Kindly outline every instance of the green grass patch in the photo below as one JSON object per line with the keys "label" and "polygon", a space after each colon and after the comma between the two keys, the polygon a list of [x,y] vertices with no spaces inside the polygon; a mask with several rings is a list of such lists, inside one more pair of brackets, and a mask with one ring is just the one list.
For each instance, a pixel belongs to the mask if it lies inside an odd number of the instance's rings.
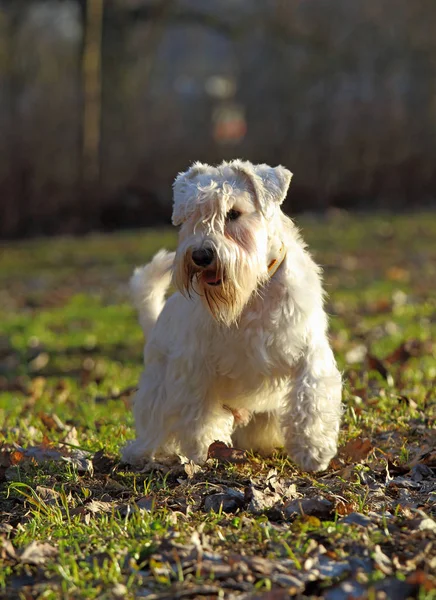
{"label": "green grass patch", "polygon": [[[192,477],[182,466],[168,471],[134,472],[120,464],[120,447],[134,435],[129,401],[141,371],[143,338],[128,297],[127,283],[134,267],[145,262],[161,247],[174,248],[177,242],[173,229],[2,244],[0,257],[0,598],[129,598],[236,597],[279,589],[293,597],[321,597],[348,580],[354,596],[376,597],[379,592],[395,597],[396,585],[404,585],[411,597],[434,598],[434,560],[425,543],[435,536],[430,523],[421,525],[434,506],[436,363],[436,214],[394,216],[346,216],[297,220],[316,259],[324,268],[333,347],[344,376],[344,417],[340,452],[327,473],[316,476],[300,473],[287,457],[279,454],[267,460],[252,455],[244,465],[210,462]],[[210,510],[205,508],[211,494],[228,494],[229,489],[240,495],[229,513],[223,503]],[[258,514],[249,506],[250,485],[267,497],[278,496]],[[295,500],[316,502],[295,514],[289,508]],[[365,525],[346,521],[356,512],[368,520]],[[33,460],[22,453],[36,451]]]}

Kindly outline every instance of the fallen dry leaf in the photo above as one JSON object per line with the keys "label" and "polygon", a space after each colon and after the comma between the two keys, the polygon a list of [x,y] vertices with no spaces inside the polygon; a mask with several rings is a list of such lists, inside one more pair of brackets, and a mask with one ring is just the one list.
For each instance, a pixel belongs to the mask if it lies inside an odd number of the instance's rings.
{"label": "fallen dry leaf", "polygon": [[66,434],[62,441],[63,444],[67,445],[78,446],[80,445],[78,437],[78,433],[76,427],[71,427]]}
{"label": "fallen dry leaf", "polygon": [[111,512],[114,508],[114,503],[110,502],[106,502],[97,500],[91,500],[90,502],[86,504],[86,509],[90,512],[94,514],[109,512]]}
{"label": "fallen dry leaf", "polygon": [[135,501],[135,504],[137,508],[141,510],[150,511],[154,508],[155,504],[155,497],[151,495],[147,495],[142,497]]}
{"label": "fallen dry leaf", "polygon": [[386,575],[390,575],[392,572],[392,563],[390,559],[387,555],[383,553],[380,546],[376,544],[372,557],[378,569],[382,571]]}
{"label": "fallen dry leaf", "polygon": [[41,486],[36,486],[35,490],[39,498],[40,498],[47,504],[55,504],[60,495],[57,491],[52,488],[49,488]]}
{"label": "fallen dry leaf", "polygon": [[410,463],[410,467],[414,467],[418,464],[423,464],[433,469],[436,469],[436,449],[429,449],[422,453],[417,457]]}
{"label": "fallen dry leaf", "polygon": [[192,460],[184,464],[184,470],[188,477],[188,479],[192,479],[196,474],[200,473],[202,469],[201,466],[195,463]]}
{"label": "fallen dry leaf", "polygon": [[284,512],[289,516],[297,515],[308,516],[313,516],[321,518],[329,518],[332,514],[334,510],[334,504],[321,496],[317,496],[313,498],[305,498],[294,500],[285,505]]}
{"label": "fallen dry leaf", "polygon": [[12,465],[16,465],[20,463],[24,460],[25,456],[25,455],[22,451],[18,450],[14,451],[10,454],[10,464]]}
{"label": "fallen dry leaf", "polygon": [[344,461],[337,457],[331,461],[330,466],[332,469],[336,471],[336,475],[346,481],[350,481],[354,476],[354,465],[346,465]]}
{"label": "fallen dry leaf", "polygon": [[234,448],[228,446],[224,442],[216,441],[210,445],[208,451],[208,459],[216,459],[220,462],[228,462],[238,464],[248,463],[248,459],[245,451],[240,449]]}
{"label": "fallen dry leaf", "polygon": [[206,497],[204,503],[204,510],[207,512],[214,511],[215,513],[224,512],[233,512],[242,507],[245,499],[243,493],[238,490],[230,488],[228,488],[222,493],[212,494]]}
{"label": "fallen dry leaf", "polygon": [[106,456],[105,452],[103,448],[95,453],[92,459],[93,468],[95,473],[104,474],[109,474],[115,467],[117,463],[114,459],[107,455]]}
{"label": "fallen dry leaf", "polygon": [[22,551],[19,558],[22,563],[37,565],[42,565],[48,560],[56,556],[58,552],[56,548],[47,543],[44,543],[33,541]]}
{"label": "fallen dry leaf", "polygon": [[436,589],[436,579],[429,576],[429,574],[422,570],[418,570],[408,576],[406,580],[407,583],[413,585],[417,585],[424,589],[425,591],[429,592]]}
{"label": "fallen dry leaf", "polygon": [[245,500],[248,504],[248,511],[257,514],[261,513],[273,507],[282,501],[282,497],[280,494],[268,490],[264,491],[257,489],[251,485],[245,488]]}
{"label": "fallen dry leaf", "polygon": [[1,537],[0,540],[0,558],[3,560],[9,559],[10,560],[16,560],[17,556],[16,551],[12,544],[8,539]]}
{"label": "fallen dry leaf", "polygon": [[156,504],[156,498],[151,495],[142,497],[130,504],[124,504],[113,506],[122,517],[127,517],[139,512],[149,512],[153,510]]}
{"label": "fallen dry leaf", "polygon": [[63,422],[59,418],[55,413],[51,414],[40,412],[38,415],[45,427],[51,431],[55,431],[59,432],[65,430],[65,426]]}
{"label": "fallen dry leaf", "polygon": [[351,440],[340,449],[340,456],[344,458],[348,462],[361,462],[367,458],[367,457],[373,449],[371,442],[368,438],[357,437]]}
{"label": "fallen dry leaf", "polygon": [[50,445],[48,440],[43,441],[39,446],[30,446],[26,448],[19,447],[10,454],[11,467],[28,460],[33,461],[39,464],[51,461],[64,461],[73,464],[80,472],[92,472],[92,463],[89,459],[89,452],[78,449],[71,449],[61,446],[57,448]]}
{"label": "fallen dry leaf", "polygon": [[338,515],[343,516],[352,514],[356,507],[354,502],[345,502],[341,500],[336,503],[336,505],[335,509]]}
{"label": "fallen dry leaf", "polygon": [[431,479],[434,477],[433,470],[425,464],[416,464],[411,470],[409,475],[411,479],[415,482],[420,482],[426,479]]}

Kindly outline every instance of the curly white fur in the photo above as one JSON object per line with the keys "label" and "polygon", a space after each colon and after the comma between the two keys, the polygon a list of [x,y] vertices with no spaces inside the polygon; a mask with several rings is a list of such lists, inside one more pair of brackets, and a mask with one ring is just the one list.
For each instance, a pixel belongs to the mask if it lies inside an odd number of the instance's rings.
{"label": "curly white fur", "polygon": [[[134,402],[134,413],[137,438],[124,449],[123,457],[126,462],[137,464],[178,453],[200,463],[206,459],[209,445],[216,440],[269,454],[277,447],[284,446],[293,460],[304,470],[324,470],[336,452],[341,413],[341,379],[327,337],[327,320],[323,305],[323,292],[319,267],[314,263],[293,223],[280,209],[291,179],[291,173],[283,167],[272,167],[236,160],[213,167],[198,162],[175,180],[173,223],[182,225],[176,256],[160,251],[149,265],[136,271],[132,281],[133,297],[147,341],[144,354],[145,366]],[[214,257],[209,264],[201,266],[194,261],[193,252],[205,249]],[[170,283],[171,265],[178,291],[164,303],[164,295]],[[284,245],[285,259],[271,276],[269,266],[280,257]]]}

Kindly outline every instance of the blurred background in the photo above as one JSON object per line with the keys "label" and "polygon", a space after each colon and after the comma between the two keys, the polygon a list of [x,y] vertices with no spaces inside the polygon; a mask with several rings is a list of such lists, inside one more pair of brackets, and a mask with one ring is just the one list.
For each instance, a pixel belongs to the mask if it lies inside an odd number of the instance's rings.
{"label": "blurred background", "polygon": [[350,210],[411,210],[436,204],[436,2],[430,0],[0,0],[0,236],[7,238],[168,224],[171,212],[171,184],[178,171],[185,170],[192,160],[215,162],[235,157],[287,166],[295,173],[286,207],[287,212],[325,211],[333,207]]}

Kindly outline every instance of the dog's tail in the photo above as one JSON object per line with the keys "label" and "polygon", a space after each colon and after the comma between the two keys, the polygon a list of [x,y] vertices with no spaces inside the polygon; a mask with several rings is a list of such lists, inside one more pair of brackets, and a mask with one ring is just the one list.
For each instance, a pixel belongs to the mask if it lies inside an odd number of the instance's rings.
{"label": "dog's tail", "polygon": [[150,263],[142,267],[136,268],[130,282],[131,297],[139,315],[139,322],[143,330],[146,339],[157,320],[157,319],[164,306],[166,292],[171,283],[172,269],[175,253],[161,250],[153,258]]}

